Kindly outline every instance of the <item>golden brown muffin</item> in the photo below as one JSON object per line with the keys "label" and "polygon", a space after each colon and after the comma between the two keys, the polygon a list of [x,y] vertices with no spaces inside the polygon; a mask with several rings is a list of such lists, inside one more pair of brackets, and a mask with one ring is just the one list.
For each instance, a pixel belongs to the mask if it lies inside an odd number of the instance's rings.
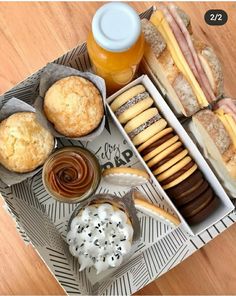
{"label": "golden brown muffin", "polygon": [[99,124],[104,114],[103,102],[100,94],[97,88],[89,80],[76,76],[71,76],[62,79],[53,84],[48,90],[44,99],[44,111],[49,121],[53,123],[56,130],[62,134],[69,137],[78,137],[87,135],[95,129]]}
{"label": "golden brown muffin", "polygon": [[36,118],[35,113],[29,112],[20,112],[12,115],[7,118],[0,123],[0,162],[3,166],[12,171],[22,173],[32,171],[44,163],[47,158],[54,148],[54,139],[50,132],[40,125]]}

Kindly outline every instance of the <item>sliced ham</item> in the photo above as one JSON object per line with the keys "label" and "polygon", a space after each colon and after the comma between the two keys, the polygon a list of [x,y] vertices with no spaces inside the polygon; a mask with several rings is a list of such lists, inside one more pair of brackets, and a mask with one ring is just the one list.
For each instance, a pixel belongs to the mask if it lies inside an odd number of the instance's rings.
{"label": "sliced ham", "polygon": [[231,114],[235,121],[236,121],[236,100],[234,100],[230,98],[226,98],[224,99],[223,99],[216,103],[215,107],[214,108],[215,110],[219,108],[223,109],[225,113]]}
{"label": "sliced ham", "polygon": [[216,99],[207,76],[203,69],[195,49],[190,35],[184,23],[180,17],[174,5],[171,5],[167,8],[162,6],[161,8],[165,16],[165,17],[169,24],[185,58],[196,79],[201,87],[208,101],[210,102]]}

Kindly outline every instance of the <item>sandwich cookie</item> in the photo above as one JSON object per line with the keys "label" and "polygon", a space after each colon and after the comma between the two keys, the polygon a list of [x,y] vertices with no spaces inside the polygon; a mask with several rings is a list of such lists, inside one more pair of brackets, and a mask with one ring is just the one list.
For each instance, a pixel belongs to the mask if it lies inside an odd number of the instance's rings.
{"label": "sandwich cookie", "polygon": [[134,187],[147,183],[150,177],[146,171],[139,169],[135,168],[121,167],[114,167],[116,168],[105,169],[103,172],[103,177],[106,182],[116,185]]}
{"label": "sandwich cookie", "polygon": [[203,181],[203,177],[202,173],[198,170],[197,169],[194,173],[181,182],[172,187],[167,190],[166,191],[166,192],[170,198],[174,199],[177,197],[182,195],[184,191],[185,192],[187,192],[189,190],[196,184]]}
{"label": "sandwich cookie", "polygon": [[139,145],[143,143],[149,139],[154,135],[159,132],[165,128],[167,124],[166,120],[164,120],[158,112],[157,108],[151,108],[147,110],[146,110],[134,118],[129,121],[124,127],[125,130],[135,146]]}
{"label": "sandwich cookie", "polygon": [[165,190],[169,188],[173,187],[178,184],[180,183],[191,175],[197,169],[197,165],[193,163],[195,162],[190,162],[190,163],[185,166],[185,167],[175,174],[169,178],[162,182],[163,188]]}
{"label": "sandwich cookie", "polygon": [[211,188],[209,186],[208,189],[199,196],[192,201],[179,208],[180,211],[182,215],[186,218],[193,216],[197,213],[201,211],[210,201],[213,197],[213,192]]}
{"label": "sandwich cookie", "polygon": [[182,146],[182,142],[178,141],[177,142],[168,147],[165,148],[162,152],[158,154],[148,162],[147,163],[148,167],[152,168],[150,169],[156,168],[155,165],[157,164],[163,159],[170,153],[174,152],[174,151]]}
{"label": "sandwich cookie", "polygon": [[178,136],[171,133],[158,140],[151,145],[152,147],[149,146],[149,147],[144,150],[143,150],[142,154],[147,153],[143,158],[146,161],[148,161],[153,158],[161,152],[163,151],[169,147],[173,144],[177,142],[179,138]]}
{"label": "sandwich cookie", "polygon": [[146,148],[153,143],[169,133],[173,131],[173,129],[169,127],[167,128],[166,128],[161,131],[152,137],[137,148],[137,149],[140,153]]}
{"label": "sandwich cookie", "polygon": [[180,220],[176,217],[157,206],[151,203],[146,200],[138,198],[135,198],[134,200],[135,208],[139,210],[143,213],[155,219],[159,220],[163,220],[169,224],[176,227],[177,226],[180,224]]}
{"label": "sandwich cookie", "polygon": [[208,202],[209,203],[205,202],[205,205],[202,210],[201,210],[193,215],[185,219],[187,220],[189,224],[196,224],[202,221],[208,217],[217,207],[219,204],[219,200],[216,196],[212,196],[214,197]]}
{"label": "sandwich cookie", "polygon": [[111,108],[117,117],[120,122],[120,123],[124,124],[145,110],[149,108],[153,104],[153,100],[146,91],[143,85],[137,85],[126,91],[120,95],[112,102],[111,107]]}
{"label": "sandwich cookie", "polygon": [[157,175],[165,171],[171,167],[175,164],[182,160],[188,153],[187,149],[184,149],[183,151],[182,147],[180,147],[163,159],[157,164],[157,168],[156,170],[153,166],[154,172],[153,170],[154,175]]}
{"label": "sandwich cookie", "polygon": [[[202,194],[209,186],[208,182],[202,179],[202,180],[195,185],[189,190],[185,192],[179,196],[176,196],[176,198],[173,198],[174,203],[178,206],[182,206],[190,202]],[[199,184],[200,182],[200,186]]]}
{"label": "sandwich cookie", "polygon": [[164,171],[164,172],[157,176],[157,180],[160,182],[161,182],[169,178],[177,173],[181,171],[181,169],[188,165],[188,164],[192,162],[193,163],[191,158],[188,156],[187,156],[184,158],[176,164],[168,169],[169,170]]}

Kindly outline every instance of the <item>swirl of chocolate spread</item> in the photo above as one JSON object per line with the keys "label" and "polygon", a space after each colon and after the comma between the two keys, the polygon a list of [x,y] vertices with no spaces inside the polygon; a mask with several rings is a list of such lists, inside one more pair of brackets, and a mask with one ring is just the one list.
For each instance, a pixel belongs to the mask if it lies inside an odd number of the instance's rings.
{"label": "swirl of chocolate spread", "polygon": [[77,197],[81,196],[87,192],[91,187],[93,183],[94,177],[94,169],[92,164],[90,160],[84,155],[77,152],[68,152],[61,153],[55,156],[50,165],[48,169],[48,175],[47,179],[50,186],[53,191],[64,197]]}

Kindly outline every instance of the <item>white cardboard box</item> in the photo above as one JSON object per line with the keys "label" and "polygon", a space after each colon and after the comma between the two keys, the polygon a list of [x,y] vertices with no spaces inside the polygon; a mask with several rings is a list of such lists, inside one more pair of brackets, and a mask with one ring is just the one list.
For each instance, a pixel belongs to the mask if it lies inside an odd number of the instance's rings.
{"label": "white cardboard box", "polygon": [[[130,145],[140,161],[149,173],[154,183],[157,187],[160,193],[176,212],[180,219],[186,231],[193,235],[197,235],[215,223],[220,220],[234,209],[233,205],[223,188],[192,140],[169,107],[147,75],[143,75],[108,98],[107,105],[112,117],[119,129]],[[140,83],[144,85],[146,89],[154,100],[156,106],[168,123],[176,132],[188,150],[191,156],[195,161],[205,177],[208,181],[216,194],[220,198],[220,203],[216,210],[206,219],[200,223],[192,226],[189,225],[178,210],[161,186],[145,162],[121,125],[109,105],[116,97],[131,87]]]}

